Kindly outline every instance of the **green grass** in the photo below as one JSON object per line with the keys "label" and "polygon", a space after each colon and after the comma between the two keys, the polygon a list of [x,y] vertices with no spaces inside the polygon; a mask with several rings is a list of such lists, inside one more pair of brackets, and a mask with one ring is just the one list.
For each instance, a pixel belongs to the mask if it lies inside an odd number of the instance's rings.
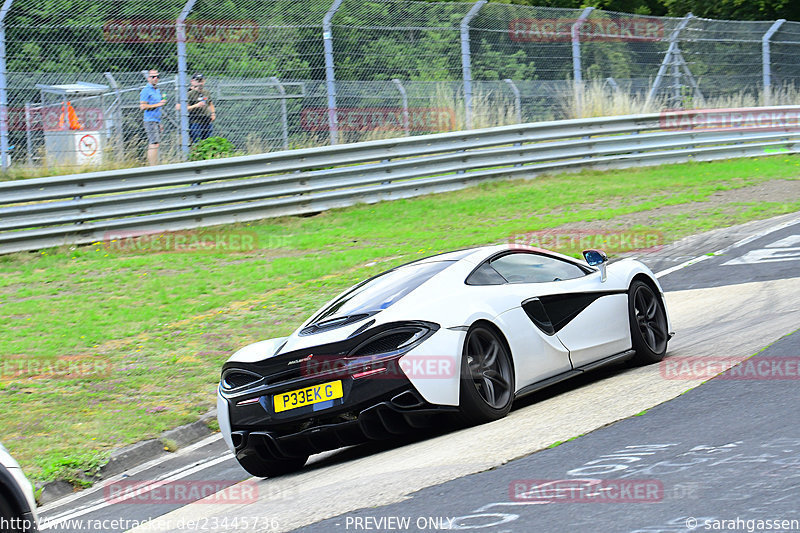
{"label": "green grass", "polygon": [[[757,185],[773,180],[796,180],[800,174],[800,158],[782,155],[764,158],[602,172],[593,171],[513,181],[493,182],[457,192],[329,211],[315,216],[274,219],[220,230],[255,232],[261,246],[252,251],[233,253],[118,253],[101,244],[0,256],[0,310],[4,327],[0,342],[0,427],[3,441],[34,480],[65,478],[82,485],[76,470],[91,474],[113,448],[158,435],[161,431],[195,420],[212,406],[221,363],[237,348],[260,339],[288,334],[318,306],[354,282],[398,264],[440,251],[509,240],[510,236],[572,223],[614,230],[622,217],[666,206],[681,206],[682,216],[653,214],[650,222],[635,227],[663,232],[667,241],[700,231],[800,209],[797,197],[771,203],[703,204],[716,193]],[[48,371],[56,365],[84,369],[72,374]]]}
{"label": "green grass", "polygon": [[579,434],[581,435],[574,436],[564,441],[557,441],[547,447],[547,449],[551,449],[559,446],[567,442],[569,442],[575,440],[584,435],[585,434]]}

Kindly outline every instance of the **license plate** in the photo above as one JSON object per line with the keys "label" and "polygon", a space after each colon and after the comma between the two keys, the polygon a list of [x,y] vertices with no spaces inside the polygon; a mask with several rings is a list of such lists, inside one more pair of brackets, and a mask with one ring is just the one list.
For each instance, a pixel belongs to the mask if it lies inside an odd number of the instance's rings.
{"label": "license plate", "polygon": [[343,397],[342,384],[340,380],[326,383],[275,395],[273,398],[275,413],[280,412],[300,407]]}

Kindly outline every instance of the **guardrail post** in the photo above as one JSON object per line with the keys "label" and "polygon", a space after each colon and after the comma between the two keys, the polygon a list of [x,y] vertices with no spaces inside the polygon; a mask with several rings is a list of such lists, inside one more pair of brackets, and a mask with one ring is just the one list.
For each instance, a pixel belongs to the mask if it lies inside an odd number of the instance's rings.
{"label": "guardrail post", "polygon": [[183,155],[183,159],[187,161],[189,154],[189,131],[188,109],[187,78],[187,67],[186,34],[185,21],[194,5],[196,0],[187,0],[176,21],[176,34],[178,61],[178,76],[177,87],[180,106],[180,117],[181,151]]}
{"label": "guardrail post", "polygon": [[763,103],[766,107],[772,105],[771,85],[771,60],[770,39],[778,30],[782,24],[786,22],[786,19],[778,19],[767,31],[762,38],[762,64],[763,86]]}
{"label": "guardrail post", "polygon": [[573,69],[574,91],[577,118],[582,115],[583,105],[583,90],[582,73],[580,51],[580,29],[595,7],[586,7],[571,28],[572,53],[573,59]]}
{"label": "guardrail post", "polygon": [[288,150],[289,146],[288,137],[288,120],[286,100],[286,91],[283,85],[277,77],[273,76],[268,78],[271,81],[276,85],[281,96],[281,111],[282,133],[283,148]]}
{"label": "guardrail post", "polygon": [[330,144],[334,145],[338,144],[338,123],[336,107],[336,94],[334,64],[333,49],[332,26],[332,18],[344,0],[334,0],[330,8],[323,19],[323,39],[326,80],[328,104],[328,113]]}
{"label": "guardrail post", "polygon": [[645,109],[649,106],[656,94],[662,82],[668,66],[674,61],[674,56],[678,46],[678,40],[680,33],[694,16],[690,11],[682,20],[669,37],[669,46],[659,69],[655,80],[648,94],[645,104]]}
{"label": "guardrail post", "polygon": [[402,104],[403,112],[403,121],[404,131],[406,136],[410,136],[410,124],[409,117],[408,100],[407,93],[400,79],[394,78],[392,81],[398,89],[401,95]]}
{"label": "guardrail post", "polygon": [[465,125],[468,130],[473,128],[472,103],[472,84],[471,59],[469,33],[469,23],[477,14],[481,8],[489,0],[478,0],[472,7],[462,20],[460,26],[461,53],[462,59],[462,71],[464,88],[465,108]]}
{"label": "guardrail post", "polygon": [[5,0],[0,11],[0,155],[2,171],[5,172],[9,165],[9,142],[8,138],[9,124],[9,116],[7,86],[6,42],[5,35],[5,18],[11,7],[13,0]]}

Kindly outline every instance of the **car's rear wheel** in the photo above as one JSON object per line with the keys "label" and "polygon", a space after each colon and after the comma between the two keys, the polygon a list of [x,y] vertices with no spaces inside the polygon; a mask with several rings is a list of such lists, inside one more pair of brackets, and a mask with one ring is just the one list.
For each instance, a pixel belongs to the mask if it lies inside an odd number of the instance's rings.
{"label": "car's rear wheel", "polygon": [[636,280],[630,285],[628,300],[632,346],[636,353],[631,362],[637,364],[647,364],[661,361],[666,353],[669,336],[665,309],[660,297],[649,285],[641,281]]}
{"label": "car's rear wheel", "polygon": [[514,398],[514,373],[510,354],[505,344],[496,332],[484,325],[475,325],[468,331],[464,345],[462,356],[460,388],[460,417],[463,422],[470,424],[478,424],[500,419],[509,412]]}
{"label": "car's rear wheel", "polygon": [[249,455],[244,457],[236,457],[239,464],[250,474],[256,477],[274,477],[291,473],[300,470],[306,463],[308,456],[296,458],[278,459],[272,459],[266,460],[257,456]]}

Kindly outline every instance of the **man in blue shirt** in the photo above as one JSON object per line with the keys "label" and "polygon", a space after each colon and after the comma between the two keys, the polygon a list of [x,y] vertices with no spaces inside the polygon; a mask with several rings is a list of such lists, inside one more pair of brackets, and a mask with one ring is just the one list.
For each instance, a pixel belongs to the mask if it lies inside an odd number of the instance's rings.
{"label": "man in blue shirt", "polygon": [[150,69],[148,77],[148,83],[140,94],[140,108],[144,111],[143,118],[144,126],[148,139],[148,150],[147,157],[149,166],[158,164],[158,153],[162,129],[161,122],[162,107],[166,104],[166,100],[163,96],[160,90],[156,88],[159,78],[159,72],[155,69]]}

